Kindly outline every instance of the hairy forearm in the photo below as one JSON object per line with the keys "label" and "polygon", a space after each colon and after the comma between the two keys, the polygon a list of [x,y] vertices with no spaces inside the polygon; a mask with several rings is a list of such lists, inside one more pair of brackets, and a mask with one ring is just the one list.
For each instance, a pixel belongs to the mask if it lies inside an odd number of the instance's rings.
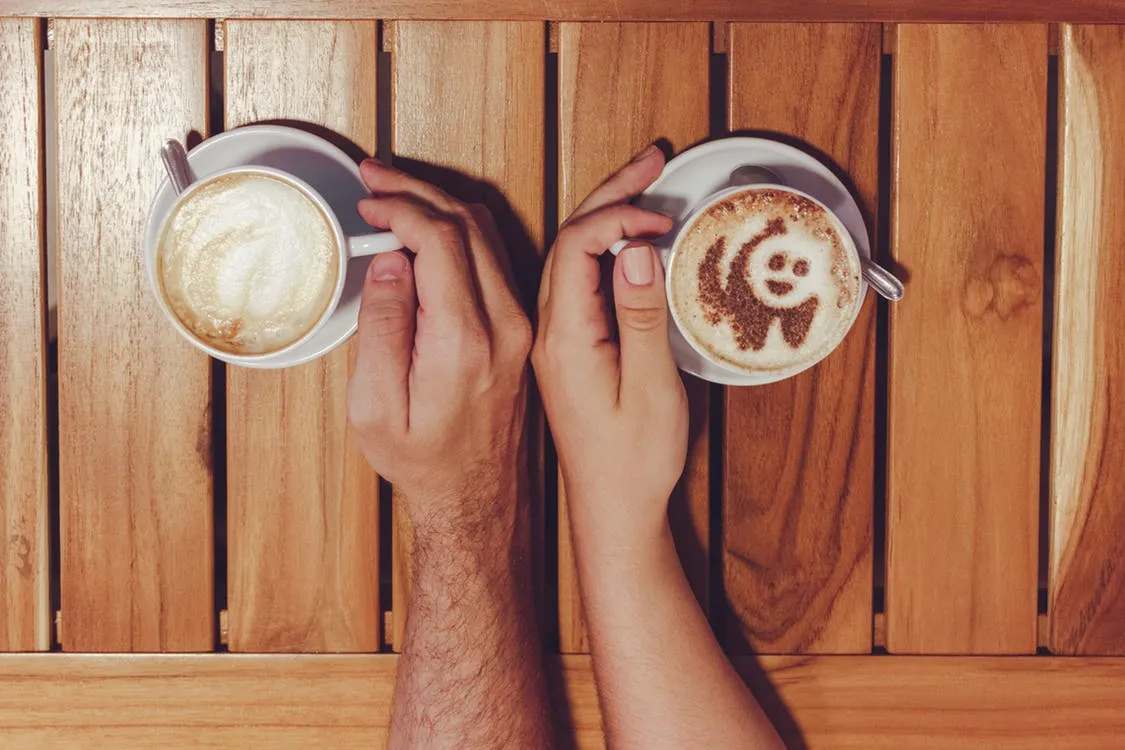
{"label": "hairy forearm", "polygon": [[665,526],[649,542],[623,552],[581,544],[582,530],[576,530],[579,576],[605,727],[610,746],[649,748],[669,747],[781,748],[781,743],[768,720],[719,647],[691,591]]}
{"label": "hairy forearm", "polygon": [[531,748],[550,747],[552,737],[541,653],[530,588],[529,537],[526,513],[504,511],[516,504],[504,497],[488,499],[498,510],[467,525],[433,528],[415,526],[411,596],[393,703],[390,745],[394,747],[508,747]]}

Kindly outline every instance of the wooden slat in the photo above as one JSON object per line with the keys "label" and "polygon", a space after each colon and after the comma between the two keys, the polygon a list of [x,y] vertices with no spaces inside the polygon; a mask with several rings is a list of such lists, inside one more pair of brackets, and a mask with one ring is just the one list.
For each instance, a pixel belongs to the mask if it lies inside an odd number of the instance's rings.
{"label": "wooden slat", "polygon": [[1050,648],[1057,654],[1125,654],[1125,416],[1120,407],[1125,397],[1125,302],[1120,290],[1125,283],[1125,207],[1118,195],[1125,176],[1125,29],[1118,27],[1063,27],[1061,31],[1060,130],[1062,135],[1056,277],[1051,483]]}
{"label": "wooden slat", "polygon": [[[723,626],[728,651],[852,653],[871,651],[872,541],[874,449],[874,293],[870,293],[850,334],[833,354],[806,373],[766,387],[726,388],[723,530],[724,587],[731,615]],[[869,226],[873,229],[877,198],[878,106],[882,28],[879,24],[790,25],[733,25],[731,29],[729,128],[776,132],[812,147],[849,175]]]}
{"label": "wooden slat", "polygon": [[164,173],[156,153],[163,139],[206,132],[206,23],[201,21],[58,21],[54,25],[58,125],[59,375],[61,590],[64,649],[87,651],[210,650],[213,642],[213,574],[210,369],[208,358],[176,335],[157,307],[141,258],[140,237],[150,200]]}
{"label": "wooden slat", "polygon": [[[128,656],[12,655],[0,657],[0,728],[8,750],[180,747],[228,748],[283,747],[384,748],[397,655],[318,656]],[[1118,748],[1125,724],[1120,698],[1125,691],[1125,659],[1028,657],[909,657],[829,656],[799,658],[775,656],[735,663],[761,697],[791,748],[959,748],[982,745],[995,750]],[[568,727],[578,749],[605,747],[590,661],[586,655],[549,658],[548,669],[559,725]]]}
{"label": "wooden slat", "polygon": [[0,651],[47,650],[49,643],[48,588],[45,316],[45,296],[40,115],[40,57],[39,24],[32,19],[0,20],[0,157],[0,589],[3,593],[3,607],[0,611]]}
{"label": "wooden slat", "polygon": [[522,0],[463,0],[453,3],[442,0],[163,0],[157,3],[135,0],[7,0],[0,8],[0,15],[31,16],[138,16],[242,18],[319,18],[505,20],[692,21],[700,19],[724,19],[734,21],[884,21],[923,22],[1014,21],[1068,21],[1094,23],[1125,23],[1125,8],[1116,0],[1069,0],[1063,3],[1046,0],[1007,0],[1001,4],[977,0],[950,0],[938,4],[929,0],[808,0],[799,3],[788,0],[698,0],[686,3],[681,0],[619,0],[610,4],[599,0],[550,0],[533,3]]}
{"label": "wooden slat", "polygon": [[391,630],[388,643],[394,650],[401,651],[404,643],[405,630],[410,594],[410,582],[412,581],[413,533],[409,518],[402,506],[401,496],[395,492],[392,501],[392,533]]}
{"label": "wooden slat", "polygon": [[[347,431],[345,394],[354,341],[315,361],[279,372],[228,367],[229,642],[231,651],[377,651],[381,645],[378,561],[378,480]],[[374,22],[249,22],[227,22],[225,39],[226,119],[227,128],[253,121],[277,119],[297,120],[319,133],[323,128],[354,145],[354,151],[373,154],[376,143],[376,28]]]}
{"label": "wooden slat", "polygon": [[887,648],[898,653],[1033,653],[1036,644],[1037,520],[1039,477],[1047,42],[1046,26],[905,26],[899,26],[895,59],[892,245],[896,263],[909,278],[906,298],[891,308],[888,423]]}
{"label": "wooden slat", "polygon": [[[560,219],[565,219],[593,188],[647,145],[659,139],[679,151],[708,135],[708,70],[711,27],[706,23],[682,24],[561,24],[559,47],[560,151]],[[669,512],[678,550],[698,599],[707,607],[708,567],[708,457],[709,445],[708,384],[688,377],[686,381],[691,409],[691,443],[687,468],[671,500]],[[585,652],[589,649],[581,612],[564,489],[559,481],[559,635],[562,652]]]}
{"label": "wooden slat", "polygon": [[[544,124],[545,27],[542,23],[398,22],[393,24],[394,53],[393,64],[394,103],[392,141],[395,164],[420,177],[435,182],[460,199],[487,204],[498,221],[515,272],[528,300],[535,300],[544,223]],[[529,478],[534,539],[541,540],[542,498],[542,426],[533,408],[530,419]],[[406,619],[409,544],[404,537],[396,541],[393,598],[396,648],[401,648],[401,635]],[[541,579],[541,543],[533,543],[536,580]],[[407,526],[396,521],[396,530],[403,534]]]}

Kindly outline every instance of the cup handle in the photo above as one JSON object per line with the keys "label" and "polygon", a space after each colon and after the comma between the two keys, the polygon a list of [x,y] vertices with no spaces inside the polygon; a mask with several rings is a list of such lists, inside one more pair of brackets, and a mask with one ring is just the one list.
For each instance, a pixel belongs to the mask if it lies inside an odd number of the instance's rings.
{"label": "cup handle", "polygon": [[370,234],[348,237],[347,242],[348,258],[354,258],[368,256],[396,251],[405,248],[404,244],[400,241],[394,233],[387,231]]}

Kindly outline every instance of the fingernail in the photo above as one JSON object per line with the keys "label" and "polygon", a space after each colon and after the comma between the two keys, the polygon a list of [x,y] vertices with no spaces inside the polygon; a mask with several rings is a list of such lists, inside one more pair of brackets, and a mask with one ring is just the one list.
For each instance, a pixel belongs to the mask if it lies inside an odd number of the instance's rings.
{"label": "fingernail", "polygon": [[637,154],[632,160],[632,162],[640,162],[652,156],[660,150],[655,144],[650,144],[650,145]]}
{"label": "fingernail", "polygon": [[399,280],[406,271],[406,259],[397,253],[374,255],[368,270],[369,278],[375,282],[387,282]]}
{"label": "fingernail", "polygon": [[365,167],[369,169],[378,169],[385,166],[383,162],[373,157],[369,157],[371,158],[364,159],[360,167]]}
{"label": "fingernail", "polygon": [[653,253],[650,247],[646,245],[626,247],[618,256],[623,262],[623,270],[625,278],[629,283],[635,286],[646,286],[652,283],[654,278]]}

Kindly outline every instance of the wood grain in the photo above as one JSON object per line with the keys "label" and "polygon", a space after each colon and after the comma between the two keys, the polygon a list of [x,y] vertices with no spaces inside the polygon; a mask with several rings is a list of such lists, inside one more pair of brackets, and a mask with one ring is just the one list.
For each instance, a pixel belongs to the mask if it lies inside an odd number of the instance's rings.
{"label": "wood grain", "polygon": [[62,644],[74,651],[207,651],[214,645],[210,369],[208,358],[177,335],[158,309],[141,260],[140,239],[149,203],[164,174],[156,152],[163,139],[206,132],[206,24],[201,21],[90,21],[58,19],[54,28],[59,167],[66,177],[58,181],[60,507]]}
{"label": "wood grain", "polygon": [[389,636],[389,643],[394,651],[401,652],[404,644],[405,630],[410,598],[410,585],[413,574],[412,562],[413,558],[413,533],[410,520],[403,507],[400,493],[394,493],[392,501],[392,573],[391,632]]}
{"label": "wood grain", "polygon": [[[723,526],[723,581],[730,614],[722,629],[727,651],[857,653],[871,650],[873,477],[874,473],[874,293],[869,293],[857,321],[839,348],[819,365],[797,376],[770,386],[726,389]],[[765,25],[733,24],[731,30],[729,128],[771,132],[812,150],[848,175],[871,232],[877,203],[878,104],[882,28],[879,24]],[[777,75],[761,76],[768,67]]]}
{"label": "wood grain", "polygon": [[80,17],[118,16],[125,17],[397,19],[615,21],[687,21],[719,19],[734,21],[828,21],[975,22],[987,21],[1125,23],[1125,8],[1116,0],[1070,0],[1064,4],[1050,0],[1008,0],[1003,3],[990,3],[979,0],[949,0],[940,4],[925,0],[809,0],[799,3],[788,0],[699,0],[689,3],[678,0],[619,0],[610,4],[599,0],[545,0],[533,3],[522,0],[464,0],[452,4],[443,0],[228,0],[161,0],[157,2],[134,0],[5,0],[0,15],[21,16]]}
{"label": "wood grain", "polygon": [[1125,281],[1125,262],[1119,250],[1125,242],[1125,208],[1117,196],[1125,171],[1125,38],[1122,27],[1065,26],[1061,29],[1059,218],[1057,223],[1051,474],[1050,647],[1055,654],[1125,654],[1125,420],[1121,407],[1125,400],[1125,300],[1120,291]]}
{"label": "wood grain", "polygon": [[908,278],[906,299],[891,307],[888,388],[887,646],[890,651],[917,653],[1027,653],[1035,651],[1042,342],[1042,289],[1045,165],[1047,34],[1046,26],[905,26],[899,26],[895,59],[892,245],[896,263]]}
{"label": "wood grain", "polygon": [[[496,219],[525,300],[535,300],[544,232],[544,90],[546,30],[542,23],[396,22],[391,26],[394,43],[392,76],[394,91],[392,143],[396,165],[439,186],[462,200],[485,203]],[[533,565],[536,580],[542,582],[542,420],[534,406],[529,411],[528,482],[533,532]],[[396,648],[400,648],[408,601],[408,526],[396,520],[396,531],[404,535],[395,542],[393,599]]]}
{"label": "wood grain", "polygon": [[[229,644],[232,651],[373,652],[380,649],[378,480],[347,431],[345,395],[354,341],[317,360],[279,372],[228,367]],[[326,131],[353,144],[356,151],[373,154],[376,143],[376,30],[374,22],[249,22],[227,22],[225,43],[226,123],[229,127],[260,120],[291,119],[316,132]]]}
{"label": "wood grain", "polygon": [[3,607],[0,611],[0,651],[48,650],[49,644],[47,497],[45,270],[42,202],[43,196],[40,119],[40,50],[39,24],[32,19],[0,20],[0,123],[0,589],[3,593]]}
{"label": "wood grain", "polygon": [[[10,750],[109,749],[161,747],[266,748],[323,746],[344,749],[385,747],[397,655],[301,656],[200,655],[196,656],[52,655],[0,656],[0,729]],[[798,658],[764,656],[760,666],[744,656],[735,665],[759,694],[791,747],[828,748],[961,748],[975,743],[999,750],[1117,748],[1125,725],[1119,697],[1125,692],[1125,659],[1018,657],[911,657],[827,656]],[[548,670],[563,746],[605,747],[589,656],[549,657]]]}
{"label": "wood grain", "polygon": [[[564,220],[595,187],[647,145],[659,139],[678,151],[708,136],[708,113],[710,25],[706,23],[672,24],[567,24],[560,25],[559,59],[560,145],[560,219]],[[671,499],[669,512],[676,544],[691,584],[703,606],[707,607],[709,534],[708,517],[709,385],[688,376],[685,382],[689,394],[692,436],[686,470]],[[579,601],[574,555],[566,509],[565,490],[559,480],[559,637],[562,652],[584,652],[589,649]]]}

